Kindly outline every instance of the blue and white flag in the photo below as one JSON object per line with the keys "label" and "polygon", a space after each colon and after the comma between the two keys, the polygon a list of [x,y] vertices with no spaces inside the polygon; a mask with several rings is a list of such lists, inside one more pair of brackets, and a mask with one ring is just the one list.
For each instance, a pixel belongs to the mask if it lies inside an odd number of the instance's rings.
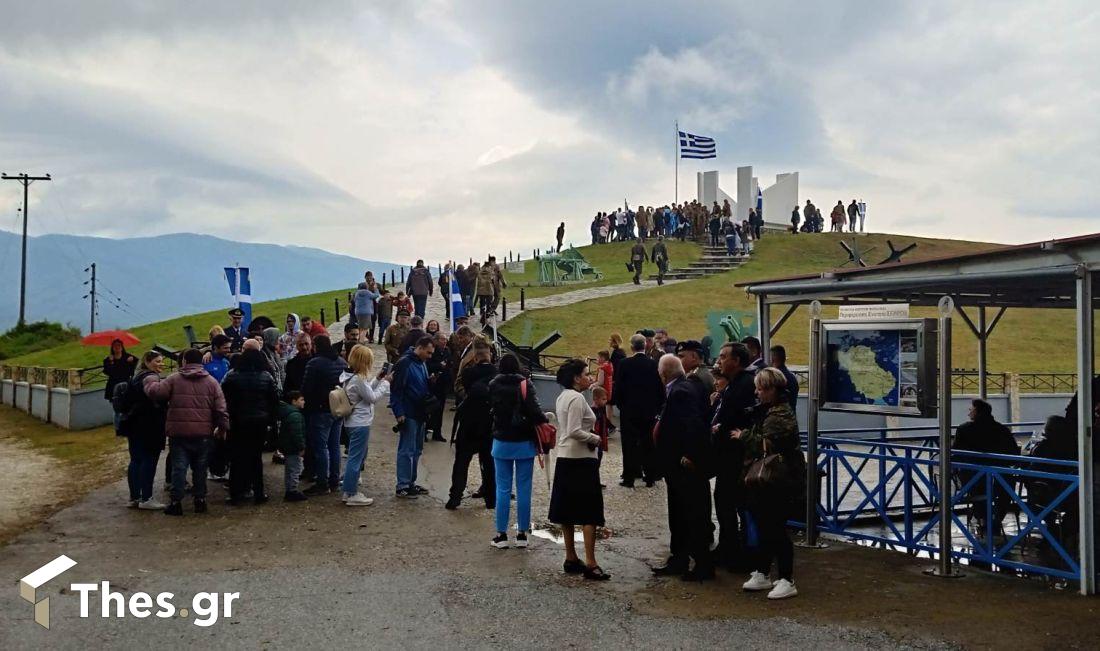
{"label": "blue and white flag", "polygon": [[243,321],[241,327],[242,331],[246,330],[251,320],[252,312],[252,304],[249,274],[249,267],[225,267],[224,269],[230,292],[236,301],[238,306],[243,311]]}
{"label": "blue and white flag", "polygon": [[703,159],[716,158],[716,144],[713,138],[701,136],[679,131],[680,157],[686,159]]}
{"label": "blue and white flag", "polygon": [[466,316],[465,306],[458,281],[453,270],[448,270],[450,278],[450,294],[452,325],[457,318]]}

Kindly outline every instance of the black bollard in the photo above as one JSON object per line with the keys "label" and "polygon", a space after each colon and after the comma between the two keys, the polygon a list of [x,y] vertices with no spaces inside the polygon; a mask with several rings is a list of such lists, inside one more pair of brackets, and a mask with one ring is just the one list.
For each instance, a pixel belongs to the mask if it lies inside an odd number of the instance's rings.
{"label": "black bollard", "polygon": [[405,271],[403,267],[401,269],[401,283],[404,284],[405,282]]}
{"label": "black bollard", "polygon": [[521,287],[520,290],[520,310],[523,311],[525,310],[525,288]]}
{"label": "black bollard", "polygon": [[323,326],[327,326],[325,315],[325,311],[323,307],[321,308],[320,309],[320,320]]}
{"label": "black bollard", "polygon": [[507,299],[502,297],[501,306],[502,310],[501,315],[501,321],[507,321]]}
{"label": "black bollard", "polygon": [[341,317],[340,306],[339,299],[334,297],[334,318],[337,322]]}

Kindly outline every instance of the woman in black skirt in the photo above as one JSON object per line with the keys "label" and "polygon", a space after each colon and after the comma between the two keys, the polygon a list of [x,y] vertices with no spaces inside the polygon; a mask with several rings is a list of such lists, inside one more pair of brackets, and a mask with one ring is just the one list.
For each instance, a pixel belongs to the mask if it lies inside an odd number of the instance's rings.
{"label": "woman in black skirt", "polygon": [[[562,526],[566,556],[563,568],[566,573],[583,575],[590,580],[606,580],[611,577],[601,569],[595,560],[595,543],[596,527],[604,525],[603,501],[599,475],[598,447],[602,439],[592,431],[597,418],[582,394],[592,383],[585,361],[575,359],[562,364],[557,373],[557,381],[564,389],[556,401],[557,432],[556,463],[549,512],[549,520]],[[574,533],[576,525],[582,528],[585,551],[585,561],[581,562],[575,548]]]}

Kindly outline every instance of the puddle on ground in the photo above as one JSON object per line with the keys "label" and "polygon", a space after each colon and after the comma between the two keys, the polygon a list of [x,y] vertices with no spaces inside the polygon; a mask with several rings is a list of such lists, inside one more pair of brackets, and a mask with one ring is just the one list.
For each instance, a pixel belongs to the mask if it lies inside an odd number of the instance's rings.
{"label": "puddle on ground", "polygon": [[[560,526],[552,524],[548,524],[542,527],[537,527],[532,529],[532,536],[547,540],[559,545],[564,545],[564,536]],[[611,538],[613,534],[611,530],[604,527],[598,527],[596,533],[597,540],[605,540]],[[583,534],[580,527],[576,527],[574,533],[574,542],[583,544]]]}

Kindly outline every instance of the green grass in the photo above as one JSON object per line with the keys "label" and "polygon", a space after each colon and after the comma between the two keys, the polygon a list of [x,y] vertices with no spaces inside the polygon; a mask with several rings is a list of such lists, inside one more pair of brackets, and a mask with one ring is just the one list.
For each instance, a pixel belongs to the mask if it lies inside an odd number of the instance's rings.
{"label": "green grass", "polygon": [[[584,288],[597,287],[631,282],[633,274],[625,268],[633,242],[617,242],[608,244],[577,247],[587,262],[595,267],[604,275],[600,281],[545,287],[537,286],[538,266],[534,260],[527,260],[523,274],[506,273],[505,278],[509,285],[504,294],[511,305],[518,306],[520,287],[524,287],[526,297],[531,298],[552,295]],[[701,248],[692,242],[666,241],[672,266],[684,266],[698,259],[701,253]],[[646,264],[645,275],[656,271],[652,264]],[[647,253],[652,248],[653,240],[646,242]]]}
{"label": "green grass", "polygon": [[[162,344],[174,348],[183,348],[187,342],[182,327],[189,324],[194,327],[197,338],[205,340],[210,327],[216,324],[224,327],[229,322],[225,309],[221,309],[136,327],[130,330],[143,342],[133,352],[149,350],[155,344]],[[253,316],[266,315],[274,321],[277,327],[283,327],[286,313],[292,312],[302,315],[308,314],[317,320],[321,308],[325,309],[327,318],[331,320],[334,307],[334,299],[340,299],[341,310],[346,310],[348,289],[343,289],[297,297],[258,303],[253,306]],[[4,364],[61,368],[82,368],[99,365],[106,354],[106,347],[86,347],[77,342],[72,342],[46,350],[6,360]]]}
{"label": "green grass", "polygon": [[[641,327],[666,327],[675,339],[701,338],[706,332],[707,312],[733,309],[753,311],[756,303],[735,283],[822,271],[838,266],[846,257],[838,243],[840,235],[769,234],[760,244],[751,261],[740,269],[694,281],[560,307],[528,312],[504,325],[502,331],[511,338],[536,340],[556,328],[565,336],[546,352],[559,355],[593,355],[606,347],[609,333],[618,332],[626,337]],[[1074,370],[1075,330],[1071,311],[1018,309],[1007,312],[989,342],[990,370],[1017,372],[1065,372]],[[920,246],[904,258],[908,261],[994,249],[996,244],[878,234],[859,238],[862,249],[876,247],[867,259],[876,260],[885,256],[887,237],[897,245],[917,242]],[[806,364],[808,344],[808,318],[803,307],[781,329],[774,341],[787,347],[791,364]],[[961,319],[954,319],[954,367],[976,367],[976,341]],[[934,309],[912,309],[913,316],[934,316]],[[826,307],[825,318],[836,318],[836,307]]]}
{"label": "green grass", "polygon": [[0,360],[27,355],[38,351],[50,349],[66,343],[78,340],[81,336],[78,328],[68,327],[61,324],[43,321],[16,326],[7,332],[0,335]]}

